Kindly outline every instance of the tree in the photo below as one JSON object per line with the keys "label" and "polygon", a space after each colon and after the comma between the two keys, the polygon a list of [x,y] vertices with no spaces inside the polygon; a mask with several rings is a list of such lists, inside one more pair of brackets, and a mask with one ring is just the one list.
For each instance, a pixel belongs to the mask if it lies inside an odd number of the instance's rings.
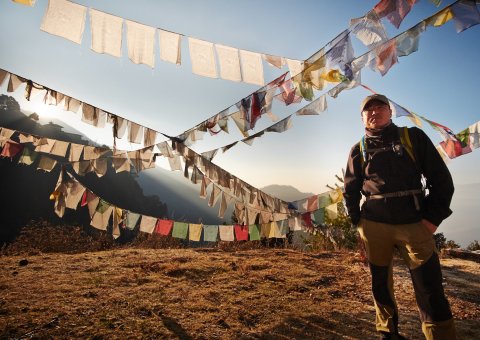
{"label": "tree", "polygon": [[434,233],[434,238],[437,249],[440,250],[446,248],[446,245],[447,241],[443,233],[436,233],[435,235]]}
{"label": "tree", "polygon": [[446,248],[449,249],[455,249],[460,248],[460,244],[459,246],[454,240],[448,240],[445,245]]}
{"label": "tree", "polygon": [[474,241],[470,243],[467,247],[467,250],[473,251],[480,250],[480,244],[478,240],[474,240]]}

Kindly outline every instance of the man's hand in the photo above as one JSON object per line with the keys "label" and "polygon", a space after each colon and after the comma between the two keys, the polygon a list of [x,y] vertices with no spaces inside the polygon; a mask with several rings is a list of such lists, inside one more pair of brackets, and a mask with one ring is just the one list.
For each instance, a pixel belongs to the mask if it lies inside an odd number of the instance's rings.
{"label": "man's hand", "polygon": [[438,226],[435,225],[429,221],[425,219],[422,219],[422,222],[433,235],[436,231],[438,227]]}
{"label": "man's hand", "polygon": [[357,250],[359,254],[360,260],[363,264],[363,265],[368,266],[368,262],[367,258],[365,245],[359,233],[357,233]]}

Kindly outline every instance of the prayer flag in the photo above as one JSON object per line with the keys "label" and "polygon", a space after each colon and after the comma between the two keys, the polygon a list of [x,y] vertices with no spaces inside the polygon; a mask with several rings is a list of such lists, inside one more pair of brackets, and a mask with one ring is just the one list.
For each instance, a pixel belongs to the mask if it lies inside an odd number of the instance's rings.
{"label": "prayer flag", "polygon": [[241,62],[242,77],[244,82],[257,85],[264,86],[264,76],[262,58],[260,54],[258,53],[242,50],[240,50]]}
{"label": "prayer flag", "polygon": [[204,225],[203,230],[204,235],[203,240],[207,242],[215,242],[217,241],[218,233],[218,229],[219,229],[218,225]]}
{"label": "prayer flag", "polygon": [[172,229],[174,222],[173,220],[169,220],[159,219],[156,224],[155,231],[155,232],[165,236],[169,235]]}
{"label": "prayer flag", "polygon": [[480,14],[477,7],[475,1],[469,0],[461,0],[452,4],[451,9],[454,15],[453,19],[454,19],[457,34],[471,27],[480,23]]}
{"label": "prayer flag", "polygon": [[260,235],[259,226],[255,224],[251,225],[249,225],[249,235],[250,241],[260,240]]}
{"label": "prayer flag", "polygon": [[82,37],[85,25],[86,13],[87,8],[81,5],[65,0],[49,0],[47,9],[42,21],[40,29],[48,33],[62,37],[72,41],[78,44],[82,42]]}
{"label": "prayer flag", "polygon": [[213,47],[213,43],[201,40],[196,39],[189,37],[189,45],[190,55],[192,67],[192,72],[195,74],[206,77],[217,78],[217,72],[215,62],[215,57]]}
{"label": "prayer flag", "polygon": [[383,77],[387,73],[392,66],[398,62],[396,51],[396,39],[393,39],[388,42],[382,45],[376,49],[376,67]]}
{"label": "prayer flag", "polygon": [[135,226],[136,226],[141,215],[133,212],[127,211],[126,222],[125,221],[126,228],[130,230],[134,230]]}
{"label": "prayer flag", "polygon": [[382,0],[377,4],[375,5],[374,10],[380,18],[386,17],[394,26],[398,29],[401,23],[405,17],[410,11],[413,6],[418,0]]}
{"label": "prayer flag", "polygon": [[189,240],[198,242],[201,238],[202,228],[202,224],[189,224]]}
{"label": "prayer flag", "polygon": [[127,34],[127,43],[129,59],[136,64],[144,64],[154,68],[154,57],[155,35],[156,30],[155,28],[131,21],[126,20]]}
{"label": "prayer flag", "polygon": [[234,235],[234,230],[233,225],[219,225],[219,229],[220,239],[222,241],[233,241],[235,240]]}
{"label": "prayer flag", "polygon": [[179,34],[163,30],[159,30],[160,59],[177,65],[181,65],[181,35]]}
{"label": "prayer flag", "polygon": [[117,57],[121,57],[122,37],[122,33],[123,19],[94,9],[90,8],[91,38],[91,49],[98,53],[105,53]]}
{"label": "prayer flag", "polygon": [[222,45],[216,44],[215,46],[219,59],[220,71],[220,75],[222,79],[240,82],[242,78],[240,67],[240,61],[238,49]]}
{"label": "prayer flag", "polygon": [[425,22],[422,22],[413,27],[400,35],[396,39],[396,52],[398,57],[407,56],[412,53],[417,51],[419,46],[420,34],[424,32],[426,28]]}
{"label": "prayer flag", "polygon": [[237,223],[234,227],[235,232],[235,236],[238,241],[246,241],[248,240],[249,230],[249,226],[245,225],[239,225]]}
{"label": "prayer flag", "polygon": [[157,218],[155,217],[148,216],[142,215],[140,225],[139,231],[147,233],[152,234],[156,226]]}
{"label": "prayer flag", "polygon": [[285,66],[285,60],[283,57],[265,54],[262,55],[262,56],[265,61],[272,66],[276,67],[280,69],[284,64]]}
{"label": "prayer flag", "polygon": [[188,230],[188,224],[183,222],[179,222],[175,221],[173,225],[172,237],[176,238],[185,239],[187,238]]}
{"label": "prayer flag", "polygon": [[317,115],[326,110],[327,106],[326,95],[324,94],[315,100],[296,112],[296,115]]}
{"label": "prayer flag", "polygon": [[376,13],[372,10],[363,17],[359,18],[351,19],[350,24],[350,29],[356,36],[365,46],[370,47],[374,45],[388,40],[387,34],[383,25],[379,19]]}

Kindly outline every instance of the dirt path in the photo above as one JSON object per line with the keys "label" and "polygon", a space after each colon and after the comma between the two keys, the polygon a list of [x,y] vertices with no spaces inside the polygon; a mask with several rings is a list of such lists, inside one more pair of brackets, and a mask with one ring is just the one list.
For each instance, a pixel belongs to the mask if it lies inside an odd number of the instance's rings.
{"label": "dirt path", "polygon": [[[0,269],[0,338],[18,338],[22,336],[40,338],[163,338],[202,339],[221,338],[330,339],[345,338],[356,339],[375,338],[374,313],[369,288],[370,284],[369,271],[349,253],[329,253],[311,254],[288,250],[262,249],[230,252],[208,249],[125,249],[72,255],[53,253],[25,257],[15,256],[1,256]],[[445,287],[456,318],[459,338],[467,339],[480,338],[480,264],[470,261],[454,259],[443,259]],[[402,266],[395,266],[395,286],[399,304],[401,333],[411,339],[423,339],[408,271]]]}

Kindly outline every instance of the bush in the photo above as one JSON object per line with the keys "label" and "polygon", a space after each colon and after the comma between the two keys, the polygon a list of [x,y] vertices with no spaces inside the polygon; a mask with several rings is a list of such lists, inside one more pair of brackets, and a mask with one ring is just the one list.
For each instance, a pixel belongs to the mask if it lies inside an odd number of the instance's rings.
{"label": "bush", "polygon": [[474,241],[470,243],[467,247],[467,250],[473,251],[480,250],[480,245],[478,240],[474,240]]}

